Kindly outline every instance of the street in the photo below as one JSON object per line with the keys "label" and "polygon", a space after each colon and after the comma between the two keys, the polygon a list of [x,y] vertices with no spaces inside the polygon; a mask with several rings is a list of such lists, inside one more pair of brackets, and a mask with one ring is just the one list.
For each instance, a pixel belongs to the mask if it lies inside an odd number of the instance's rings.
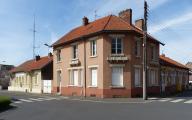
{"label": "street", "polygon": [[180,119],[188,120],[192,120],[192,113],[191,115],[192,107],[192,98],[189,92],[184,94],[177,97],[165,98],[150,98],[147,103],[140,100],[134,99],[131,103],[129,99],[125,102],[121,102],[117,99],[111,101],[103,100],[98,101],[96,100],[89,100],[73,99],[65,97],[59,96],[41,95],[35,94],[15,93],[9,92],[3,91],[5,92],[0,92],[0,95],[7,95],[13,98],[12,106],[16,106],[14,108],[4,112],[0,113],[0,120],[54,120],[52,119],[59,120],[64,120],[62,119],[71,120],[77,120],[81,119],[88,120],[92,119],[93,120],[104,119],[109,120],[117,120],[134,119],[132,120],[141,119],[158,120],[167,119],[182,120]]}

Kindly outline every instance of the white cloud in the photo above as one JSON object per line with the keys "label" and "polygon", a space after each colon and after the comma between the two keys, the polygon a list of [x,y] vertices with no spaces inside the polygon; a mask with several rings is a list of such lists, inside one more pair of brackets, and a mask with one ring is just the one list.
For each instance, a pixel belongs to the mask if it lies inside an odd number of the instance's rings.
{"label": "white cloud", "polygon": [[161,23],[153,26],[149,28],[149,32],[153,34],[158,32],[166,28],[168,28],[178,26],[183,24],[191,20],[192,20],[192,12],[190,12],[192,11],[188,12],[182,15],[179,15],[178,17],[164,21]]}

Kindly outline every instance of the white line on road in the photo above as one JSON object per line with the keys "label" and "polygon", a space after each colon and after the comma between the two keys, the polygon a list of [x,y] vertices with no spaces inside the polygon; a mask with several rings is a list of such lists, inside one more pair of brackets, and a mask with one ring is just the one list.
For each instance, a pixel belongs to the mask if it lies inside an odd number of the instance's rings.
{"label": "white line on road", "polygon": [[169,102],[175,103],[180,102],[186,100],[184,99],[177,99]]}
{"label": "white line on road", "polygon": [[164,98],[159,100],[160,102],[164,102],[172,100],[171,98]]}
{"label": "white line on road", "polygon": [[44,101],[42,100],[33,98],[29,98],[30,100],[37,101]]}
{"label": "white line on road", "polygon": [[32,102],[34,101],[23,99],[19,99],[20,101],[27,102]]}
{"label": "white line on road", "polygon": [[188,103],[188,104],[192,103],[192,100],[189,100],[183,103]]}
{"label": "white line on road", "polygon": [[12,103],[18,104],[22,103],[22,101],[15,101]]}

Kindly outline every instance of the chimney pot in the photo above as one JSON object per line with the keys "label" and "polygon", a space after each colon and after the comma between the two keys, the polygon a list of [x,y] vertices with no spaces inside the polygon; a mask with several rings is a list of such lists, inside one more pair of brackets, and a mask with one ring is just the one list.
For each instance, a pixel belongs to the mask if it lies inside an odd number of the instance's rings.
{"label": "chimney pot", "polygon": [[130,24],[132,24],[132,9],[128,9],[124,10],[119,13],[119,17],[121,18]]}
{"label": "chimney pot", "polygon": [[36,61],[40,60],[40,56],[38,54],[35,58]]}
{"label": "chimney pot", "polygon": [[89,24],[89,19],[86,17],[84,17],[83,20],[83,26],[85,26]]}
{"label": "chimney pot", "polygon": [[135,21],[135,26],[140,29],[143,30],[144,30],[144,19],[139,19]]}
{"label": "chimney pot", "polygon": [[51,52],[49,54],[48,52],[48,57],[52,57],[53,56]]}

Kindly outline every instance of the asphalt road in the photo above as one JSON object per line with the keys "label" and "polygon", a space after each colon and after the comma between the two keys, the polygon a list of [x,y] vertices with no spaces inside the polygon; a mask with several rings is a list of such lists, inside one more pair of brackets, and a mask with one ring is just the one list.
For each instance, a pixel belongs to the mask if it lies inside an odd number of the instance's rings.
{"label": "asphalt road", "polygon": [[[0,113],[0,120],[99,120],[97,119],[104,120],[147,120],[145,119],[152,120],[163,120],[161,119],[170,120],[192,120],[192,102],[190,103],[192,92],[188,92],[183,94],[176,97],[169,98],[170,100],[166,98],[153,100],[145,103],[141,102],[129,103],[129,101],[126,103],[122,103],[117,101],[112,103],[104,102],[85,101],[76,99],[75,100],[69,99],[63,99],[59,97],[52,96],[46,95],[40,95],[28,94],[14,93],[0,92],[0,95],[7,95],[15,99],[22,100],[21,103],[15,103],[11,104],[16,107],[14,108]],[[189,100],[189,103],[184,103]]]}

